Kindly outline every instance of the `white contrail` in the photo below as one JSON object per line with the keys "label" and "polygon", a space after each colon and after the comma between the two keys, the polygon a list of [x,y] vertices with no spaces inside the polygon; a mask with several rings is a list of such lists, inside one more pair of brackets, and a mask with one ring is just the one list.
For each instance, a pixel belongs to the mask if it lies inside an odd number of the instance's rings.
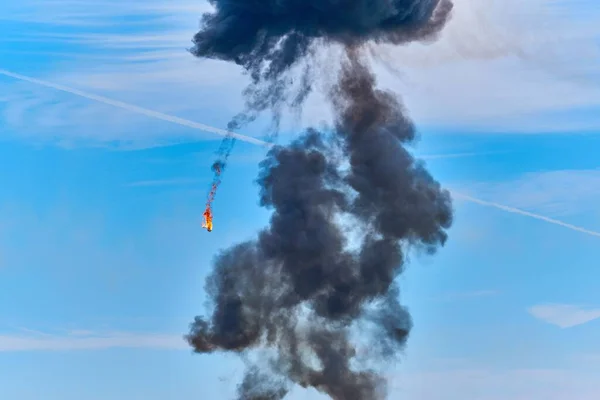
{"label": "white contrail", "polygon": [[451,191],[453,197],[485,206],[492,207],[511,213],[517,214],[540,220],[552,224],[593,236],[600,237],[600,232],[594,231],[581,227],[566,223],[562,221],[516,208],[492,202],[486,201],[453,191]]}
{"label": "white contrail", "polygon": [[[250,143],[268,147],[272,147],[272,144],[252,137],[231,132],[192,121],[151,110],[130,104],[89,93],[65,86],[18,74],[4,69],[0,69],[0,74],[20,80],[61,91],[126,110],[136,113],[166,121],[190,128],[213,133],[223,136],[230,135],[240,140]],[[593,231],[544,216],[508,206],[475,198],[464,194],[452,191],[454,197],[485,206],[492,207],[511,213],[522,215],[593,236],[600,237],[600,232]],[[434,155],[428,158],[440,158]]]}
{"label": "white contrail", "polygon": [[488,155],[495,154],[501,154],[508,153],[508,151],[491,151],[487,152],[482,152],[456,153],[436,154],[432,154],[416,155],[416,157],[422,159],[426,160],[441,159],[456,158],[460,158],[478,156]]}
{"label": "white contrail", "polygon": [[188,120],[141,107],[116,100],[93,94],[65,86],[37,79],[12,72],[4,69],[0,69],[0,74],[20,80],[68,93],[102,103],[122,109],[154,118],[191,128],[224,136],[230,135],[242,141],[263,146],[271,147],[273,144],[252,137],[236,133]]}

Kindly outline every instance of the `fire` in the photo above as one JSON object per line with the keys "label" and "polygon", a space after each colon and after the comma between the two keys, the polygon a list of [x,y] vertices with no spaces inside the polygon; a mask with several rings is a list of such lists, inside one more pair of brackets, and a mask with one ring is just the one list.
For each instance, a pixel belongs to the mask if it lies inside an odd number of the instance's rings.
{"label": "fire", "polygon": [[213,218],[211,209],[209,205],[208,204],[203,214],[204,218],[202,225],[203,229],[204,228],[209,232],[211,232],[213,228]]}
{"label": "fire", "polygon": [[214,173],[214,177],[208,197],[205,210],[203,214],[204,218],[202,225],[208,232],[211,232],[213,228],[213,223],[212,204],[216,195],[217,190],[221,182],[220,177],[222,170],[222,162],[218,161],[214,163],[212,168]]}

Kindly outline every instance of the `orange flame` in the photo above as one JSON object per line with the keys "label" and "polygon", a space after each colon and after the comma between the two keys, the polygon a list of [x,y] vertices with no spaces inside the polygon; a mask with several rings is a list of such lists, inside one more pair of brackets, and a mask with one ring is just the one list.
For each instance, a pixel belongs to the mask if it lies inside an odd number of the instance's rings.
{"label": "orange flame", "polygon": [[206,229],[209,232],[211,232],[213,228],[213,221],[212,212],[210,206],[209,207],[208,205],[203,214],[204,218],[204,220],[202,224],[202,227]]}
{"label": "orange flame", "polygon": [[205,210],[203,214],[204,218],[202,225],[208,232],[211,232],[213,228],[213,223],[212,202],[213,202],[218,188],[220,183],[221,167],[221,163],[215,163],[213,166],[213,170],[215,174],[208,197]]}

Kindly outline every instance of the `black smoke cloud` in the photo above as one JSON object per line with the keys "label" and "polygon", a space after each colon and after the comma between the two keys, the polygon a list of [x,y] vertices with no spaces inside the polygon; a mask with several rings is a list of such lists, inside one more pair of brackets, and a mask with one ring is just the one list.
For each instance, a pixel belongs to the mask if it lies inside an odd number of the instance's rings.
{"label": "black smoke cloud", "polygon": [[427,40],[435,36],[445,24],[452,8],[452,3],[445,0],[263,0],[259,1],[245,0],[210,0],[216,11],[203,15],[204,28],[195,35],[193,52],[196,56],[214,58],[235,62],[251,72],[254,78],[272,79],[286,71],[297,61],[308,54],[311,45],[318,39],[355,48],[366,42],[401,44],[417,40]]}
{"label": "black smoke cloud", "polygon": [[[270,349],[275,353],[267,367],[252,366],[239,388],[239,400],[283,399],[291,384],[314,388],[337,400],[373,400],[386,398],[386,385],[376,366],[393,358],[404,347],[412,325],[410,315],[398,302],[399,289],[395,280],[405,265],[407,248],[418,247],[432,254],[445,243],[452,220],[451,197],[404,147],[415,140],[416,130],[397,97],[377,87],[375,78],[363,54],[365,46],[375,43],[399,44],[434,38],[448,19],[453,4],[443,0],[279,0],[275,1],[213,0],[216,11],[203,16],[204,27],[195,37],[193,55],[233,61],[249,72],[253,82],[245,92],[248,110],[256,114],[267,109],[277,114],[289,97],[292,67],[310,57],[312,47],[336,43],[345,49],[342,57],[336,60],[340,76],[328,93],[335,115],[334,125],[328,133],[309,129],[289,146],[274,146],[261,164],[258,180],[261,206],[273,210],[269,226],[257,234],[257,239],[234,246],[219,253],[205,287],[213,306],[212,317],[196,317],[187,339],[197,353],[224,351],[243,353],[257,348]],[[300,107],[312,87],[306,71],[290,106]],[[359,245],[350,247],[348,229],[340,220],[353,222],[354,230],[363,233]],[[370,349],[368,361],[357,356],[358,342]],[[254,118],[242,113],[232,121],[233,128]]]}
{"label": "black smoke cloud", "polygon": [[[198,57],[218,59],[237,63],[250,75],[252,82],[245,90],[246,110],[231,121],[228,128],[234,130],[255,119],[258,113],[269,109],[273,114],[274,128],[278,130],[282,106],[300,107],[311,91],[315,66],[310,62],[316,47],[326,48],[327,44],[336,44],[355,49],[369,43],[403,44],[412,42],[433,40],[449,19],[453,5],[449,0],[221,0],[209,0],[216,10],[202,16],[203,29],[193,37],[194,45],[190,52]],[[302,77],[289,76],[288,72],[305,60]]]}

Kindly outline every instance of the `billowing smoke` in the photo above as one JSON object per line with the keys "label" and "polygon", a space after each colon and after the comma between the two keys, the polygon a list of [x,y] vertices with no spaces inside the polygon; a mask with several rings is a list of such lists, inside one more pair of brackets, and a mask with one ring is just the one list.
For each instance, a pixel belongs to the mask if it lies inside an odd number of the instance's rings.
{"label": "billowing smoke", "polygon": [[[269,362],[251,366],[239,388],[239,400],[284,399],[292,384],[314,388],[337,400],[370,400],[387,398],[385,380],[377,367],[392,359],[403,349],[412,325],[409,313],[399,304],[396,278],[404,269],[407,248],[416,247],[433,254],[446,240],[452,220],[451,197],[404,147],[415,140],[415,128],[400,102],[392,93],[379,89],[365,54],[379,43],[397,44],[434,39],[449,17],[452,3],[442,0],[212,0],[215,11],[203,16],[204,28],[195,35],[194,55],[222,59],[240,64],[251,76],[251,84],[245,91],[247,109],[230,123],[232,129],[254,119],[262,111],[271,110],[277,125],[283,107],[300,107],[312,89],[316,67],[309,61],[316,50],[332,44],[343,47],[342,56],[327,62],[339,69],[337,82],[327,93],[335,114],[334,126],[325,133],[311,128],[288,146],[274,146],[259,167],[260,204],[272,210],[271,223],[252,240],[220,252],[205,286],[213,306],[212,317],[196,317],[187,339],[197,353],[229,351],[243,354],[254,349],[271,350]],[[367,357],[359,357],[359,345],[370,349]],[[291,71],[303,65],[299,81]],[[362,234],[350,242],[350,232]]]}

